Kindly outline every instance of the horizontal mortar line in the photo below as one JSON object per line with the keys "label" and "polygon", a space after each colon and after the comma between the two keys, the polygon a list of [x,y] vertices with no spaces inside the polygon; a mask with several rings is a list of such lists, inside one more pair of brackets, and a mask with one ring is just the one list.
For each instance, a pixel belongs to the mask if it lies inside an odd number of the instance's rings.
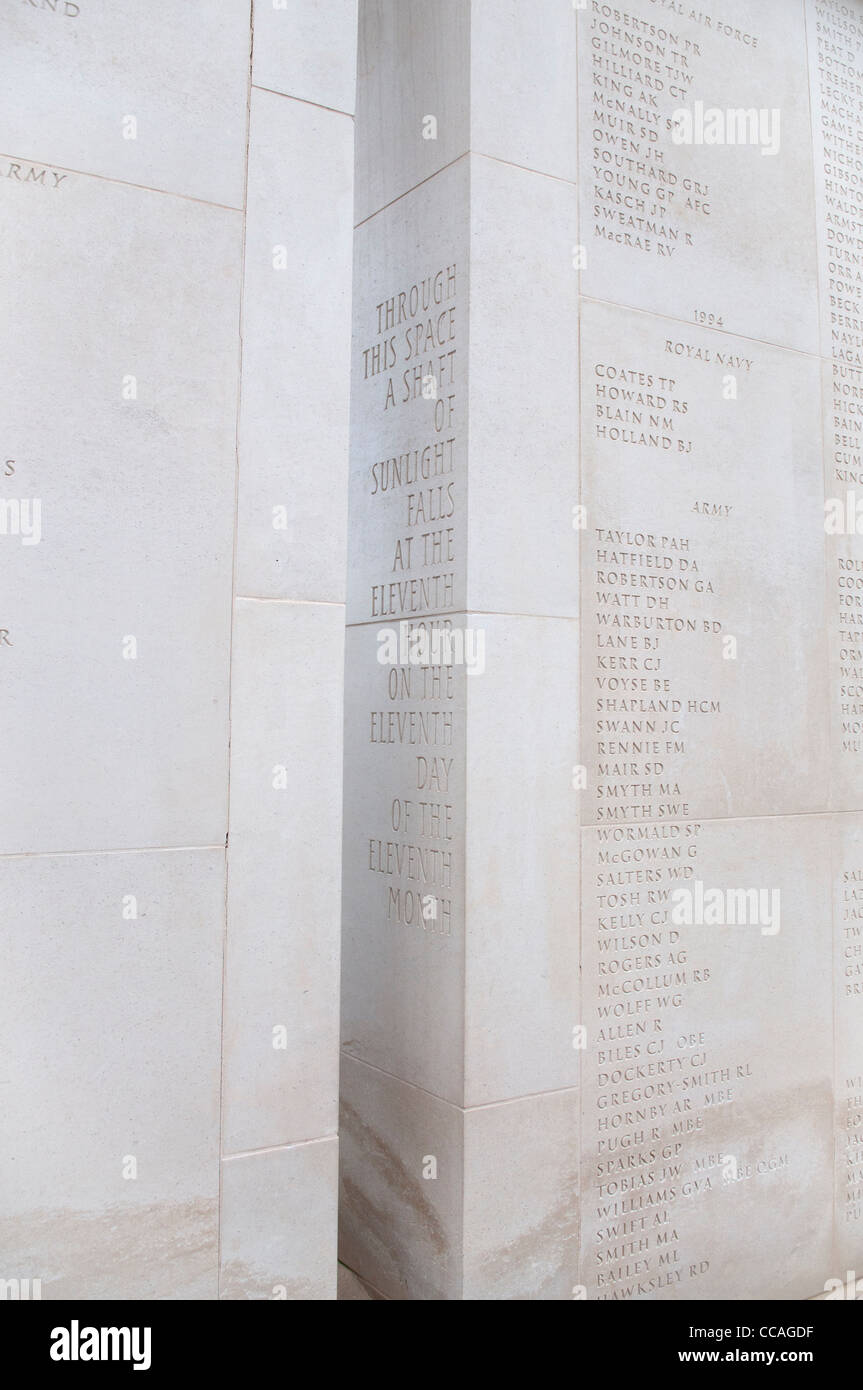
{"label": "horizontal mortar line", "polygon": [[475,608],[461,608],[416,615],[401,615],[386,619],[370,619],[346,624],[346,630],[367,627],[377,627],[392,626],[401,621],[415,623],[442,618],[465,616],[519,618],[535,620],[549,620],[567,622],[580,622],[579,614],[547,614],[527,612],[511,612],[504,610],[486,610]]}
{"label": "horizontal mortar line", "polygon": [[194,202],[204,206],[220,208],[243,214],[244,208],[197,197],[193,195],[150,186],[108,175],[62,165],[28,155],[11,155],[2,151],[2,157],[14,160],[25,160],[31,163],[42,163],[47,167],[61,170],[65,172],[118,185],[137,188],[141,190]]}
{"label": "horizontal mortar line", "polygon": [[401,615],[390,618],[372,619],[346,623],[346,632],[357,628],[390,626],[401,621],[412,622],[430,621],[439,618],[452,618],[468,611],[463,609],[450,610],[426,613],[410,616]]}
{"label": "horizontal mortar line", "polygon": [[496,1108],[501,1106],[517,1104],[523,1101],[567,1093],[577,1093],[580,1088],[576,1085],[572,1085],[495,1100],[467,1106],[463,1106],[381,1067],[340,1048],[342,1055],[347,1058],[392,1079],[452,1108],[465,1113],[482,1109]]}
{"label": "horizontal mortar line", "polygon": [[755,813],[749,815],[709,816],[692,815],[656,820],[627,820],[580,824],[578,828],[582,831],[601,829],[613,829],[617,827],[636,828],[640,826],[650,826],[699,823],[700,824],[718,824],[759,821],[820,818],[838,816],[858,816],[863,814],[863,808],[847,810],[831,810],[827,809],[797,812]]}
{"label": "horizontal mortar line", "polygon": [[502,1106],[516,1104],[526,1101],[543,1098],[547,1096],[555,1096],[567,1094],[579,1094],[581,1089],[576,1083],[566,1086],[553,1088],[545,1091],[535,1092],[493,1101],[479,1103],[471,1106],[461,1107],[465,1112],[493,1108],[498,1108]]}
{"label": "horizontal mortar line", "polygon": [[281,92],[254,82],[250,85],[252,90],[264,91],[284,98],[291,101],[295,101],[305,105],[309,105],[325,111],[343,115],[352,120],[354,119],[354,113],[346,111],[340,108],[334,108],[319,102],[316,102],[309,98],[301,97],[291,93]]}
{"label": "horizontal mortar line", "polygon": [[337,1265],[351,1274],[360,1282],[367,1287],[372,1289],[384,1301],[392,1301],[389,1296],[365,1276],[360,1273],[341,1259],[337,1259]]}
{"label": "horizontal mortar line", "polygon": [[464,612],[466,616],[487,617],[524,618],[538,620],[550,620],[568,622],[581,622],[580,614],[576,613],[570,614],[550,614],[521,611],[499,610],[489,610],[472,607],[457,611]]}
{"label": "horizontal mortar line", "polygon": [[466,150],[461,154],[389,201],[360,221],[354,224],[354,232],[360,228],[433,179],[470,155],[470,151]]}
{"label": "horizontal mortar line", "polygon": [[338,1134],[334,1131],[333,1133],[309,1139],[299,1140],[282,1144],[262,1147],[262,1148],[239,1151],[221,1155],[221,1161],[225,1162],[260,1155],[288,1151],[302,1147],[307,1147],[312,1145],[331,1142],[338,1139]]}
{"label": "horizontal mortar line", "polygon": [[[700,325],[663,312],[636,306],[623,302],[608,300],[579,291],[579,298],[591,302],[679,324],[688,328],[692,331],[705,331],[709,333],[719,333],[761,346],[775,348],[784,352],[793,353],[814,360],[820,360],[824,355],[819,351],[812,352],[770,340],[762,340],[734,330],[713,325]],[[689,359],[682,357],[678,359],[681,364],[686,363]]]}
{"label": "horizontal mortar line", "polygon": [[469,148],[460,155],[411,187],[355,225],[354,230],[364,225],[382,212],[392,207],[396,203],[463,159],[472,156],[485,159],[512,168],[556,181],[577,190],[578,186],[577,182],[549,172],[545,170],[534,169],[473,148]]}
{"label": "horizontal mortar line", "polygon": [[109,855],[184,853],[205,850],[214,850],[225,851],[225,842],[217,844],[116,848],[101,848],[85,850],[23,851],[7,853],[0,853],[0,861],[7,859],[32,859],[44,857],[75,857]]}
{"label": "horizontal mortar line", "polygon": [[235,601],[240,599],[244,602],[261,603],[274,603],[307,606],[331,606],[345,608],[345,602],[338,600],[312,599],[300,599],[277,597],[245,595],[237,593],[234,597]]}
{"label": "horizontal mortar line", "polygon": [[[611,307],[621,308],[674,322],[693,329],[705,329],[759,345],[797,354],[805,357],[829,361],[837,360],[833,353],[827,354],[820,350],[811,351],[766,339],[762,340],[735,330],[714,325],[700,325],[673,315],[633,305],[623,301],[608,300],[598,296],[588,294],[579,289],[579,298]],[[578,190],[579,183],[540,169],[535,169],[474,149],[468,149],[461,155],[407,190],[355,225],[354,231],[417,189],[464,158],[471,155],[557,181]],[[579,270],[579,281],[585,272]]]}
{"label": "horizontal mortar line", "polygon": [[579,186],[576,179],[569,179],[546,170],[536,169],[477,149],[470,149],[466,153],[482,158],[541,177],[560,182],[569,187],[578,190]]}

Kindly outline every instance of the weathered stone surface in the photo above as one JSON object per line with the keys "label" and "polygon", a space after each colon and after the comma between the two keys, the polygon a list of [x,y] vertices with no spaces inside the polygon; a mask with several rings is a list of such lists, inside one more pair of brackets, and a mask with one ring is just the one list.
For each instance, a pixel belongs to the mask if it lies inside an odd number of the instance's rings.
{"label": "weathered stone surface", "polygon": [[224,924],[224,856],[218,849],[111,854],[5,856],[0,864],[5,1003],[0,1020],[5,1076],[0,1162],[6,1175],[0,1200],[4,1277],[42,1280],[42,1298],[184,1299],[218,1297],[219,1060],[221,953]]}

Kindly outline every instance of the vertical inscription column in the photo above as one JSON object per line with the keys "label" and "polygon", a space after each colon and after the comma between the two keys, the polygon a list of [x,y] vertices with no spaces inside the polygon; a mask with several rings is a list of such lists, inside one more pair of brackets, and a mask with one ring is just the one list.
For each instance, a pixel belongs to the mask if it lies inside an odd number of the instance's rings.
{"label": "vertical inscription column", "polygon": [[843,1281],[863,1257],[863,933],[863,628],[863,281],[859,270],[863,259],[863,4],[807,0],[806,13],[812,101],[820,291],[828,637],[830,652],[831,808],[833,812],[835,1063],[835,1204],[836,1238],[832,1277]]}
{"label": "vertical inscription column", "polygon": [[[460,1103],[464,1028],[464,876],[465,668],[452,660],[449,643],[463,628],[466,487],[468,280],[467,236],[468,172],[464,159],[356,229],[350,551],[346,668],[342,1126],[344,1259],[391,1294],[391,1245],[408,1237],[412,1208],[420,1213],[416,1239],[402,1257],[415,1297],[457,1296],[459,1260]],[[376,1172],[373,1134],[397,1150],[382,1172]],[[387,1230],[367,1225],[366,1202],[385,1208]],[[416,1114],[416,1130],[406,1122],[406,1107]]]}
{"label": "vertical inscription column", "polygon": [[583,1007],[588,1036],[583,1094],[583,1281],[588,1299],[802,1298],[822,1287],[831,1262],[832,1035],[824,548],[820,513],[819,378],[813,191],[803,5],[728,3],[719,14],[637,0],[623,7],[590,1],[579,20],[580,190],[585,261],[581,276],[582,484],[583,753],[588,775],[583,807]]}
{"label": "vertical inscription column", "polygon": [[[419,1299],[565,1297],[577,1274],[577,936],[574,919],[578,850],[568,762],[576,741],[576,537],[571,520],[577,493],[574,75],[575,15],[566,5],[537,27],[528,6],[500,7],[484,3],[369,0],[360,9],[348,623],[346,683],[342,1087],[342,1259],[389,1297]],[[499,102],[500,81],[540,92],[534,109]]]}

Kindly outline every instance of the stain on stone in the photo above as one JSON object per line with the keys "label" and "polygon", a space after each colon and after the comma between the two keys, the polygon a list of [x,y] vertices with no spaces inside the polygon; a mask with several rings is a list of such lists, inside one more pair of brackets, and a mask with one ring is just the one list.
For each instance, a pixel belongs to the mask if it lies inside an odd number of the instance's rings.
{"label": "stain on stone", "polygon": [[115,1204],[101,1211],[72,1211],[46,1207],[0,1222],[0,1278],[41,1278],[43,1300],[73,1299],[129,1299],[160,1300],[217,1298],[218,1281],[218,1202],[216,1197],[130,1206]]}
{"label": "stain on stone", "polygon": [[[419,1218],[424,1232],[437,1254],[444,1256],[450,1244],[441,1220],[423,1189],[423,1182],[418,1174],[414,1175],[381,1137],[363,1120],[349,1103],[343,1101],[341,1109],[342,1117],[342,1133],[352,1136],[359,1145],[366,1158],[375,1166],[386,1188],[405,1204]],[[358,1191],[352,1187],[352,1201],[359,1197]],[[366,1197],[366,1206],[374,1210]],[[378,1213],[379,1219],[384,1220],[382,1213]],[[386,1224],[391,1224],[391,1215]]]}

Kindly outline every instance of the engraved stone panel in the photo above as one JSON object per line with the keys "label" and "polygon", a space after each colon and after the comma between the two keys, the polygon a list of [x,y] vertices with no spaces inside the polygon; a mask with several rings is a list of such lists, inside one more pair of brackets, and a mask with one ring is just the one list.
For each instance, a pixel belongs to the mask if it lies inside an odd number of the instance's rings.
{"label": "engraved stone panel", "polygon": [[835,1107],[835,1255],[830,1274],[844,1282],[847,1273],[859,1263],[863,1232],[863,1021],[861,1005],[863,990],[863,817],[855,815],[832,818],[834,905],[833,938],[834,961],[835,1053],[834,1103]]}
{"label": "engraved stone panel", "polygon": [[821,318],[820,351],[847,367],[863,366],[863,294],[858,275],[863,213],[863,167],[860,155],[860,86],[863,69],[863,13],[858,3],[847,4],[832,0],[805,0],[812,115],[811,137],[814,156],[814,177]]}
{"label": "engraved stone panel", "polygon": [[356,235],[350,511],[353,545],[349,564],[346,727],[342,1031],[343,1051],[389,1071],[396,1055],[402,1077],[459,1104],[463,1091],[462,1056],[464,1023],[463,844],[465,666],[456,664],[446,643],[466,627],[456,605],[464,590],[467,281],[466,271],[468,165],[462,161],[359,228]]}
{"label": "engraved stone panel", "polygon": [[[827,817],[766,817],[756,820],[714,820],[585,827],[583,834],[582,944],[584,1021],[590,1037],[583,1068],[582,1161],[583,1282],[589,1299],[805,1298],[817,1292],[830,1272],[832,1237],[832,1033],[825,1023],[831,1014],[830,822]],[[692,893],[692,920],[679,924],[678,893]],[[760,923],[743,914],[754,892],[763,910]],[[711,915],[715,893],[724,895],[719,919]]]}
{"label": "engraved stone panel", "polygon": [[580,281],[583,294],[782,345],[817,352],[817,317],[813,233],[814,212],[805,31],[799,0],[728,0],[720,14],[687,5],[668,6],[640,0],[620,6],[592,1],[579,15],[579,179],[585,264]]}
{"label": "engraved stone panel", "polygon": [[466,452],[468,283],[467,274],[469,164],[463,160],[357,229],[355,241],[352,430],[350,520],[353,542],[348,571],[348,622],[386,625],[456,610],[464,602],[465,576],[464,538],[466,501],[464,462]]}
{"label": "engraved stone panel", "polygon": [[[344,804],[342,978],[342,1046],[344,1053],[389,1071],[396,1058],[404,1079],[459,1104],[463,1094],[462,1054],[464,1042],[464,792],[465,668],[437,661],[424,666],[379,663],[378,625],[363,624],[348,629],[345,660],[348,673],[345,724],[346,776]],[[453,627],[463,626],[463,618],[453,614]]]}
{"label": "engraved stone panel", "polygon": [[583,694],[587,821],[610,822],[703,816],[793,813],[827,808],[828,776],[824,555],[818,425],[818,365],[811,359],[705,329],[684,329],[671,321],[585,301],[582,307],[582,499],[587,514],[582,546]]}
{"label": "engraved stone panel", "polygon": [[863,11],[843,5],[807,4],[813,119],[821,317],[821,350],[824,356],[822,397],[828,629],[830,646],[831,804],[836,810],[858,810],[863,800],[863,679],[860,635],[863,631],[863,533],[861,425],[863,421],[863,320],[859,267],[863,236],[863,166],[860,159],[859,111],[853,100],[863,78]]}
{"label": "engraved stone panel", "polygon": [[0,143],[28,166],[32,160],[236,207],[242,207],[250,49],[249,0],[221,0],[205,9],[168,0],[125,0],[121,6],[86,0],[17,0],[4,6],[0,32],[2,43],[2,81],[0,85]]}
{"label": "engraved stone panel", "polygon": [[863,458],[858,427],[860,404],[863,399],[863,368],[835,357],[822,362],[824,511],[822,524],[826,533],[826,610],[829,653],[828,698],[829,703],[831,807],[839,811],[857,811],[863,798],[863,560],[863,494],[859,489],[863,478]]}

